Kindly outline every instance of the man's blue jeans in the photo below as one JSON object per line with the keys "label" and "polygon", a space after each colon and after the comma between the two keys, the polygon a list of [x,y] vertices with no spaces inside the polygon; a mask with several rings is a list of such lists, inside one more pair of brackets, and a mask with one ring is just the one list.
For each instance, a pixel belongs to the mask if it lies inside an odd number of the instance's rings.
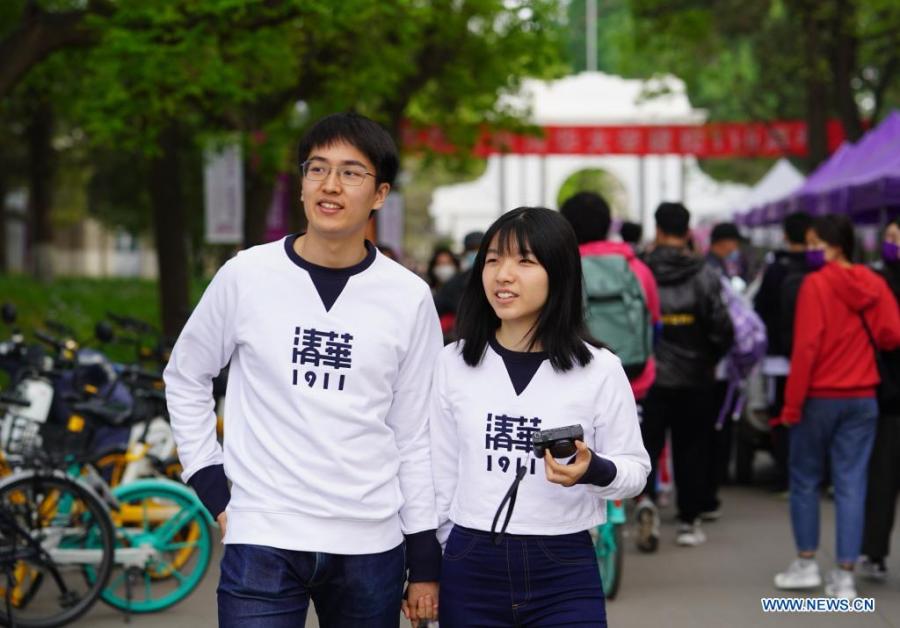
{"label": "man's blue jeans", "polygon": [[824,478],[826,460],[830,461],[836,513],[836,556],[839,564],[854,564],[859,556],[862,540],[867,483],[867,469],[875,434],[878,411],[877,403],[874,397],[859,398],[809,398],[804,406],[802,422],[790,428],[790,503],[792,524],[797,552],[814,552],[819,547],[819,504],[821,485]]}
{"label": "man's blue jeans", "polygon": [[398,628],[405,576],[405,552],[403,544],[383,553],[363,555],[341,555],[287,550],[255,545],[227,544],[221,564],[220,582],[217,590],[219,626],[225,628],[291,628],[304,626],[310,599],[314,603],[320,626],[324,628]]}
{"label": "man's blue jeans", "polygon": [[441,628],[510,628],[514,626],[571,628],[575,626],[601,628],[606,626],[605,603],[597,561],[588,531],[556,536],[540,536],[507,534],[498,546],[492,541],[490,533],[454,526],[447,541],[442,564],[439,621]]}

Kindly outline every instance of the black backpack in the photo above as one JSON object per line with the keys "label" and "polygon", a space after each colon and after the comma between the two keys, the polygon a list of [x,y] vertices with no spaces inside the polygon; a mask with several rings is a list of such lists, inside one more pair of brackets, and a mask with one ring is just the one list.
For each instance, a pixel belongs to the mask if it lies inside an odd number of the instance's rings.
{"label": "black backpack", "polygon": [[797,300],[802,283],[810,271],[806,268],[800,268],[796,264],[784,263],[789,267],[780,285],[779,306],[780,312],[779,331],[782,347],[787,356],[791,355],[792,349],[795,313]]}

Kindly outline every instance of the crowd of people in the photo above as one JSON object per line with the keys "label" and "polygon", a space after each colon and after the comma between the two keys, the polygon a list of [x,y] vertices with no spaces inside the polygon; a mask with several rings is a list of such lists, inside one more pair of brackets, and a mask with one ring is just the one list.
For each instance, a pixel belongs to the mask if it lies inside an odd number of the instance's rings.
{"label": "crowd of people", "polygon": [[[823,584],[817,564],[819,495],[827,483],[833,487],[837,522],[837,566],[827,575],[826,594],[854,598],[853,571],[863,550],[863,573],[883,578],[898,482],[900,378],[891,386],[899,337],[900,222],[885,230],[884,263],[876,270],[857,264],[853,225],[843,216],[790,215],[785,221],[786,250],[775,253],[758,278],[749,277],[741,254],[747,244],[735,224],[716,225],[705,258],[691,241],[690,212],[681,203],[663,202],[655,212],[656,239],[643,245],[640,225],[623,224],[618,237],[611,237],[612,213],[604,199],[590,192],[575,194],[557,211],[530,206],[510,210],[482,232],[467,234],[460,257],[447,247],[434,250],[424,282],[364,239],[369,216],[383,204],[398,169],[397,149],[384,129],[358,114],[334,114],[315,123],[300,142],[301,197],[308,220],[307,232],[241,252],[219,270],[178,340],[165,374],[169,411],[186,479],[222,527],[225,546],[218,596],[220,626],[301,625],[311,601],[323,626],[396,626],[400,610],[414,622],[438,618],[444,627],[482,625],[605,625],[605,601],[588,530],[605,521],[604,499],[634,499],[638,548],[651,553],[660,545],[659,464],[672,459],[678,521],[675,542],[688,548],[706,542],[705,523],[723,515],[718,488],[728,473],[733,421],[744,404],[743,380],[755,371],[770,377],[773,448],[787,476],[797,557],[774,581],[780,589],[816,588]],[[216,439],[210,381],[229,362],[224,449]]]}
{"label": "crowd of people", "polygon": [[[836,596],[855,597],[854,569],[867,578],[884,580],[900,479],[900,397],[900,323],[896,309],[900,294],[900,218],[885,227],[880,261],[867,265],[853,263],[860,255],[852,222],[843,215],[812,216],[794,211],[783,220],[783,248],[770,252],[754,276],[748,276],[749,242],[733,222],[714,224],[705,256],[698,255],[691,236],[689,211],[680,203],[662,203],[655,212],[656,236],[652,243],[641,245],[641,226],[626,222],[611,239],[612,212],[602,196],[582,191],[563,202],[559,212],[570,222],[578,239],[586,287],[586,314],[593,337],[614,347],[621,359],[630,354],[624,344],[643,327],[632,319],[618,327],[608,307],[592,310],[589,276],[599,257],[619,258],[625,262],[602,272],[632,276],[653,335],[652,348],[629,376],[634,395],[642,407],[641,431],[653,466],[648,482],[636,505],[637,546],[651,553],[659,547],[658,468],[668,437],[677,499],[678,525],[675,542],[693,547],[707,540],[702,524],[722,517],[719,486],[729,479],[734,440],[736,395],[729,395],[728,356],[742,338],[764,328],[765,353],[756,352],[755,370],[764,380],[777,487],[789,492],[797,558],[773,580],[779,589],[811,589],[823,585],[815,555],[819,542],[819,497],[825,489],[835,497],[837,567],[828,574],[825,591]],[[433,282],[435,301],[446,322],[452,322],[454,296],[446,296],[442,283]],[[742,299],[758,318],[757,328],[745,324],[740,307],[728,307],[733,299]],[[620,280],[618,296],[627,301],[627,289]],[[448,340],[453,338],[452,324],[444,324]],[[477,231],[467,236],[470,241],[481,239]]]}

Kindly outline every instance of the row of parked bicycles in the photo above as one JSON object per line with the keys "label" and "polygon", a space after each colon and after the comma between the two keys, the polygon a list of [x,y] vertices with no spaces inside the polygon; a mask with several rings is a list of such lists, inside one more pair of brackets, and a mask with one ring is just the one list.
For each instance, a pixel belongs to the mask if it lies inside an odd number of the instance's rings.
{"label": "row of parked bicycles", "polygon": [[[8,338],[0,343],[0,366],[6,382],[0,395],[0,625],[44,628],[68,624],[84,614],[99,600],[127,614],[160,612],[191,595],[206,573],[211,559],[214,522],[193,491],[179,481],[180,467],[166,410],[161,372],[169,353],[160,336],[147,322],[110,314],[108,322],[98,323],[94,340],[80,344],[71,328],[49,321],[29,339],[16,329],[16,308],[6,303],[1,310]],[[106,356],[112,344],[134,345],[133,363],[115,363]]]}

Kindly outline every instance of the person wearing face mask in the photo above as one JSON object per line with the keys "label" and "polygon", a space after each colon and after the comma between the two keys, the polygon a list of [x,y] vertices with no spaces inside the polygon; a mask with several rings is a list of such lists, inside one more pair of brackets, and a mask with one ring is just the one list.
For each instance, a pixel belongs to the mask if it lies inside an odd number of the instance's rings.
{"label": "person wearing face mask", "polygon": [[436,247],[429,262],[427,272],[427,280],[432,290],[433,294],[435,294],[460,271],[460,263],[457,257],[447,247]]}
{"label": "person wearing face mask", "polygon": [[[887,573],[885,559],[889,553],[891,532],[893,527],[898,494],[900,490],[900,401],[885,394],[879,394],[879,413],[875,442],[870,459],[862,551],[864,556],[859,565],[859,575],[872,580],[885,580]],[[882,264],[876,269],[887,282],[895,299],[900,300],[900,218],[896,218],[887,226],[882,244]],[[896,371],[900,366],[900,351],[883,353],[883,359]]]}
{"label": "person wearing face mask", "polygon": [[[721,503],[719,497],[719,486],[727,480],[733,433],[733,421],[725,420],[719,425],[711,425],[709,465],[707,471],[705,496],[703,500],[701,519],[708,522],[721,518]],[[706,257],[706,262],[728,280],[740,276],[741,258],[741,244],[747,241],[733,222],[715,224],[710,235],[710,245]],[[723,359],[717,368],[714,396],[716,409],[730,417],[732,408],[723,409],[723,405],[727,402],[729,384],[725,372]]]}
{"label": "person wearing face mask", "polygon": [[741,253],[740,248],[742,243],[746,242],[746,238],[742,236],[734,223],[718,223],[713,228],[710,235],[710,245],[706,258],[707,262],[727,278],[735,277],[740,275]]}
{"label": "person wearing face mask", "polygon": [[855,243],[852,222],[844,215],[824,215],[814,220],[808,260],[819,268],[804,279],[797,300],[793,345],[781,422],[790,427],[790,448],[789,459],[791,520],[798,557],[773,580],[778,589],[815,589],[823,582],[815,559],[819,538],[819,498],[826,462],[830,463],[836,510],[836,568],[829,573],[825,588],[826,595],[850,599],[857,597],[853,573],[861,549],[868,463],[875,436],[878,412],[876,390],[880,380],[875,351],[900,347],[900,314],[893,294],[884,279],[865,266],[852,263]]}
{"label": "person wearing face mask", "polygon": [[471,270],[473,262],[484,236],[482,231],[474,231],[467,234],[462,241],[464,249],[459,262],[460,270],[435,293],[435,304],[441,320],[442,327],[445,331],[445,343],[454,340],[454,329],[456,315],[463,293],[471,275]]}

